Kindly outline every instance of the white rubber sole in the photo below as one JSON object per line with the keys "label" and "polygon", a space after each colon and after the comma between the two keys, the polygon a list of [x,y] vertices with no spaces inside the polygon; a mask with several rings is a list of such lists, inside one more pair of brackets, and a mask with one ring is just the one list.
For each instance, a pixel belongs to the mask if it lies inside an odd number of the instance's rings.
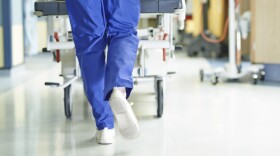
{"label": "white rubber sole", "polygon": [[98,144],[107,145],[112,144],[114,141],[114,139],[96,139],[96,140]]}
{"label": "white rubber sole", "polygon": [[123,96],[119,90],[115,89],[114,90],[109,101],[110,104],[116,118],[121,135],[129,139],[134,139],[138,137],[140,133],[140,132],[137,120],[130,105],[126,99]]}

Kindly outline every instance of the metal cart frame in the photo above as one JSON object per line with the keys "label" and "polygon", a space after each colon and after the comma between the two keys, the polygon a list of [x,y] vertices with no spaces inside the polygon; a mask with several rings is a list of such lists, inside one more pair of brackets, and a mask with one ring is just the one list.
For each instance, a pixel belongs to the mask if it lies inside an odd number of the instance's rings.
{"label": "metal cart frame", "polygon": [[[65,82],[62,84],[55,82],[46,82],[45,85],[55,88],[64,88],[64,109],[66,118],[71,118],[73,109],[72,90],[72,84],[81,77],[78,61],[75,55],[75,45],[74,45],[69,21],[66,8],[65,1],[49,1],[45,2],[35,2],[35,15],[39,16],[47,16],[48,20],[48,25],[49,41],[47,47],[42,49],[45,52],[52,52],[54,56],[54,60],[57,62],[61,62],[61,75]],[[146,69],[145,62],[145,51],[148,49],[163,49],[163,58],[169,57],[174,55],[173,34],[173,15],[179,16],[179,24],[181,29],[184,29],[185,9],[185,0],[161,0],[157,1],[149,0],[141,0],[141,13],[148,13],[158,18],[159,23],[158,25],[163,33],[169,35],[168,39],[165,38],[161,40],[140,40],[139,47],[139,52],[138,56],[140,59],[138,66],[138,75],[134,77],[134,83],[137,84],[141,81],[154,81],[157,103],[157,117],[162,117],[163,112],[165,87],[165,76],[167,73],[163,75],[148,75],[145,73]],[[139,30],[138,32],[139,36],[143,36],[150,37],[154,35],[153,32],[159,30],[159,28],[148,28],[150,29]],[[54,26],[55,24],[59,26]]]}

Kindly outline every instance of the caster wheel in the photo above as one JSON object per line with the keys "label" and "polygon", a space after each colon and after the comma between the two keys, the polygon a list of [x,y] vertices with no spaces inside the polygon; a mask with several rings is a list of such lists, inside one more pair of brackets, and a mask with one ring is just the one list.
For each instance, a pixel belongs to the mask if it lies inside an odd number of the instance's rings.
{"label": "caster wheel", "polygon": [[[139,68],[138,67],[137,72],[138,76],[141,76],[142,73],[141,73],[143,69]],[[147,73],[147,69],[145,67],[144,71],[144,75],[148,74]]]}
{"label": "caster wheel", "polygon": [[258,84],[258,81],[259,77],[257,73],[253,73],[255,74],[252,74],[253,84],[256,85]]}
{"label": "caster wheel", "polygon": [[256,79],[254,79],[253,82],[254,85],[257,85],[258,84],[258,80]]}
{"label": "caster wheel", "polygon": [[64,109],[66,118],[71,118],[72,114],[72,110],[73,106],[71,105],[73,105],[72,101],[71,92],[71,85],[70,85],[65,88],[64,89]]}
{"label": "caster wheel", "polygon": [[219,81],[219,79],[217,75],[213,76],[211,81],[212,85],[217,85]]}
{"label": "caster wheel", "polygon": [[201,68],[199,75],[200,73],[200,81],[203,82],[204,80],[204,72]]}
{"label": "caster wheel", "polygon": [[242,69],[242,65],[237,65],[237,69],[238,73],[241,73]]}
{"label": "caster wheel", "polygon": [[162,117],[163,113],[164,99],[163,83],[163,80],[157,80],[157,116],[158,118]]}
{"label": "caster wheel", "polygon": [[266,75],[265,71],[261,71],[260,74],[260,79],[261,81],[265,81],[265,75]]}

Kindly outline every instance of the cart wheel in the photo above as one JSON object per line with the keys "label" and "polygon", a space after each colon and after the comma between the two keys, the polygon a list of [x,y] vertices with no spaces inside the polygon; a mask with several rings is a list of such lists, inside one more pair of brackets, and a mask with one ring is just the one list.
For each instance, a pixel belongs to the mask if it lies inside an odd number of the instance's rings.
{"label": "cart wheel", "polygon": [[64,106],[65,114],[66,118],[71,118],[72,112],[72,104],[71,89],[71,85],[70,85],[65,88],[64,89]]}
{"label": "cart wheel", "polygon": [[254,85],[257,85],[258,84],[258,80],[256,79],[254,79],[253,82]]}
{"label": "cart wheel", "polygon": [[258,81],[259,77],[257,73],[253,73],[252,76],[254,86],[255,85],[259,84],[258,83]]}
{"label": "cart wheel", "polygon": [[203,82],[204,80],[204,72],[201,68],[200,73],[200,81]]}
{"label": "cart wheel", "polygon": [[[139,76],[141,76],[141,73],[143,69],[139,67],[137,70],[138,77]],[[148,74],[147,73],[147,69],[145,67],[144,71],[144,75]]]}
{"label": "cart wheel", "polygon": [[163,80],[157,80],[157,106],[158,104],[157,112],[157,116],[158,118],[162,117],[163,112],[164,98],[163,84]]}
{"label": "cart wheel", "polygon": [[266,74],[264,70],[260,71],[260,79],[261,81],[265,81],[265,76]]}
{"label": "cart wheel", "polygon": [[219,79],[217,75],[214,75],[211,80],[212,85],[217,85],[219,81]]}

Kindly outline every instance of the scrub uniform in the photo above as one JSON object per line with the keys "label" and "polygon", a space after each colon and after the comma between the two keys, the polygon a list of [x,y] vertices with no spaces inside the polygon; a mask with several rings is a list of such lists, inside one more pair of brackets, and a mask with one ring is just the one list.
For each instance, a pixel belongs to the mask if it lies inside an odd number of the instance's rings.
{"label": "scrub uniform", "polygon": [[[93,115],[95,119],[98,130],[102,130],[106,127],[110,129],[114,128],[114,117],[110,106],[108,102],[111,92],[114,87],[125,87],[127,95],[128,98],[133,87],[132,73],[136,56],[139,41],[137,37],[137,29],[140,13],[140,4],[139,0],[66,0],[74,40],[76,49],[76,54],[78,58],[81,70],[87,97],[92,107]],[[107,45],[108,47],[107,59],[105,59],[105,49]]]}

